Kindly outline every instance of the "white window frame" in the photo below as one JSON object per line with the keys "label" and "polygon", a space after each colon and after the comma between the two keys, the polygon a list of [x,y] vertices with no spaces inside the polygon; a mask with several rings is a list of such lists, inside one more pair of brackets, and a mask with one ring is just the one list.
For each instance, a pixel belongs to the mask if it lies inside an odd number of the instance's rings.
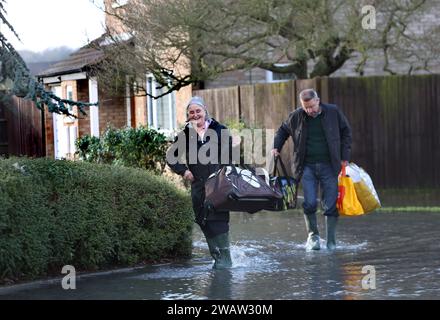
{"label": "white window frame", "polygon": [[126,79],[126,94],[125,92],[126,98],[125,96],[126,104],[127,122],[127,127],[132,127],[131,124],[132,117],[131,110],[131,97],[130,86],[129,77],[127,74]]}
{"label": "white window frame", "polygon": [[[90,125],[91,135],[94,136],[99,137],[99,111],[98,106],[94,105],[95,106],[90,106],[89,113],[90,111]],[[89,77],[89,103],[94,103],[98,102],[98,83],[96,78],[95,77],[91,77],[90,79]]]}
{"label": "white window frame", "polygon": [[[148,126],[155,129],[164,134],[168,137],[171,137],[175,131],[177,127],[176,112],[176,92],[174,91],[168,95],[172,95],[169,100],[168,98],[169,118],[168,120],[171,125],[171,129],[164,129],[158,127],[158,114],[157,109],[158,103],[158,99],[151,98],[150,96],[147,96],[147,112],[148,116],[147,121]],[[147,74],[146,79],[146,87],[147,93],[156,96],[157,91],[155,83],[155,77],[151,74]],[[149,82],[150,78],[152,80],[152,84],[150,89]]]}
{"label": "white window frame", "polygon": [[[60,115],[56,113],[52,113],[53,119],[53,124],[54,146],[54,158],[57,159],[62,159],[63,157],[63,151],[65,150],[61,150],[62,145],[59,142],[61,134],[59,131],[58,121],[62,121],[62,115]],[[62,89],[61,84],[53,86],[52,85],[51,91],[57,96],[61,98],[62,96]],[[65,158],[65,153],[64,156]]]}
{"label": "white window frame", "polygon": [[[273,83],[286,82],[295,79],[289,79],[275,80],[273,79],[273,75],[274,73],[272,71],[266,70],[266,82],[269,83]],[[290,65],[290,63],[278,63],[274,65],[277,66],[281,66],[279,67]]]}
{"label": "white window frame", "polygon": [[[71,158],[73,158],[76,151],[76,149],[75,142],[77,138],[77,127],[72,125],[75,123],[75,118],[70,116],[64,116],[64,122],[65,126],[67,123],[67,132],[68,146],[67,148]],[[71,85],[67,85],[69,86],[66,86],[66,99],[71,100],[73,100],[73,88]],[[73,106],[69,105],[68,109],[70,113],[73,113]]]}
{"label": "white window frame", "polygon": [[[66,86],[66,99],[71,100],[73,100],[73,88],[71,85],[67,85],[69,86]],[[75,122],[75,118],[70,116],[64,116],[64,123],[73,123]],[[73,107],[72,105],[68,105],[68,107],[69,113],[73,114]],[[69,96],[70,93],[70,98]]]}

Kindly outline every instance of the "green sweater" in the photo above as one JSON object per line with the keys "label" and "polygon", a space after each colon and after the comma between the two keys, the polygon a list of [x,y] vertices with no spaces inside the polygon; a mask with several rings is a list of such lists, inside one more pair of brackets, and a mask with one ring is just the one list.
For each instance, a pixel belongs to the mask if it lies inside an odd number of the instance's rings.
{"label": "green sweater", "polygon": [[306,118],[307,131],[306,152],[305,162],[308,163],[326,162],[330,162],[330,157],[329,150],[327,142],[321,121],[322,117],[322,113],[315,118],[308,116]]}

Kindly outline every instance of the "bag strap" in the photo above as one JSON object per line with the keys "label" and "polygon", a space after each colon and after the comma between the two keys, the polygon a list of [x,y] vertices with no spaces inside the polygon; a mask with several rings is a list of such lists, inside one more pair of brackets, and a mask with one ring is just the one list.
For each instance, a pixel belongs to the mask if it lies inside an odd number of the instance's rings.
{"label": "bag strap", "polygon": [[[222,173],[220,172],[225,172],[226,170],[226,166],[223,167],[216,172],[215,179],[215,184],[214,189],[217,190],[219,186],[220,182],[220,179],[219,181],[218,176]],[[236,169],[235,172],[237,173]]]}

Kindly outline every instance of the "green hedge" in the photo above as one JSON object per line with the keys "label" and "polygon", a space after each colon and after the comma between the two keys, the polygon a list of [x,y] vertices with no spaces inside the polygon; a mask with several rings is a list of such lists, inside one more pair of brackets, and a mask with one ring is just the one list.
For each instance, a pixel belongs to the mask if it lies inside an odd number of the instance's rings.
{"label": "green hedge", "polygon": [[94,270],[132,265],[145,261],[174,257],[188,257],[191,252],[191,234],[193,215],[189,196],[161,177],[139,169],[89,163],[42,159],[12,158],[0,160],[0,283],[8,279],[17,280],[25,280],[48,275],[60,274],[63,265],[74,265],[77,270]]}
{"label": "green hedge", "polygon": [[85,135],[78,139],[76,142],[77,153],[81,160],[97,163],[112,164],[145,169],[154,171],[159,174],[164,172],[166,163],[165,159],[168,142],[166,136],[153,128],[142,126],[137,128],[125,127],[127,128],[119,128],[107,127],[101,138]]}

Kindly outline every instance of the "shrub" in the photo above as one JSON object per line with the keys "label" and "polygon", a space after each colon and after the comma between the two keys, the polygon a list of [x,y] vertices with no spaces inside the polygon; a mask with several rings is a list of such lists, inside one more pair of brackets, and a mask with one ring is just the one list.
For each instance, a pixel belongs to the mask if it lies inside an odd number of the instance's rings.
{"label": "shrub", "polygon": [[110,267],[131,265],[144,261],[149,261],[169,257],[184,257],[191,254],[191,233],[193,216],[189,197],[186,193],[178,189],[161,177],[144,170],[83,162],[73,162],[61,160],[11,158],[0,160],[0,281],[7,279],[31,279],[35,277],[60,273],[62,266],[69,264],[75,266],[79,270],[96,270]]}
{"label": "shrub", "polygon": [[151,170],[162,173],[165,168],[165,160],[166,150],[168,143],[165,135],[153,129],[144,126],[137,128],[131,128],[117,129],[110,127],[107,128],[101,139],[87,135],[80,138],[76,141],[78,152],[80,159],[91,162],[120,165],[141,168]]}

